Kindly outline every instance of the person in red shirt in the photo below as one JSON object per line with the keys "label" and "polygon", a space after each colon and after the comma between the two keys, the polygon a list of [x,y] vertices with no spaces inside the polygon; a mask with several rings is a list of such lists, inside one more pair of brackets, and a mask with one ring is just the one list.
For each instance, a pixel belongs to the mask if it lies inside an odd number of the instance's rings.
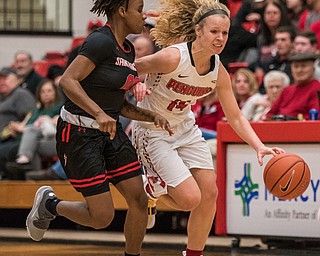
{"label": "person in red shirt", "polygon": [[198,100],[191,108],[194,114],[196,119],[196,123],[199,127],[202,133],[203,138],[207,140],[207,139],[211,139],[216,138],[217,122],[221,120],[225,116],[215,91],[212,92],[212,93]]}
{"label": "person in red shirt", "polygon": [[307,120],[309,119],[309,112],[311,109],[315,109],[319,110],[319,102],[317,94],[320,89],[320,82],[315,78],[314,61],[319,57],[312,53],[298,53],[288,58],[291,62],[291,67],[292,73],[295,83],[292,85],[285,88],[282,92],[279,98],[275,101],[267,115],[267,117],[271,118],[275,115],[282,115],[288,119],[297,118],[298,114],[302,114],[304,119]]}

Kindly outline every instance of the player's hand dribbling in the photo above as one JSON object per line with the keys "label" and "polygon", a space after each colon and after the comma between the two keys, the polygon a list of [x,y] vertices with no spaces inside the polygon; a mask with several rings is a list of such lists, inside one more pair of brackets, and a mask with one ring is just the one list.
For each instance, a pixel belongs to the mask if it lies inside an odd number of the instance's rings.
{"label": "player's hand dribbling", "polygon": [[113,140],[115,136],[116,132],[116,120],[111,117],[108,115],[104,113],[100,113],[96,118],[96,120],[99,125],[99,130],[104,132],[108,132],[110,135],[110,139]]}
{"label": "player's hand dribbling", "polygon": [[158,114],[156,114],[154,118],[154,123],[157,128],[161,127],[164,130],[168,131],[170,136],[174,134],[174,132],[170,125],[170,123],[165,118]]}
{"label": "player's hand dribbling", "polygon": [[261,167],[263,164],[262,158],[266,155],[270,155],[270,154],[274,156],[278,154],[285,153],[285,150],[281,148],[277,147],[272,147],[272,148],[264,146],[263,146],[258,149],[257,154],[258,161]]}

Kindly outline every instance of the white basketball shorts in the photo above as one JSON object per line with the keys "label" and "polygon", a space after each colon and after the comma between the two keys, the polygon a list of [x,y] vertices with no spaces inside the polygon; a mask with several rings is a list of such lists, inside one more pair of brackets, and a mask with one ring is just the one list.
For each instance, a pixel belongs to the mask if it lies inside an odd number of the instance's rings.
{"label": "white basketball shorts", "polygon": [[[175,187],[191,176],[190,169],[194,168],[205,169],[210,169],[214,170],[211,152],[198,127],[194,122],[194,119],[189,119],[174,127],[174,135],[170,136],[167,131],[158,130],[154,130],[142,127],[139,124],[135,123],[133,130],[132,140],[138,154],[138,157],[142,165],[149,182],[152,180],[165,184],[165,187],[170,186]],[[166,193],[166,187],[162,193],[154,194],[156,197]]]}

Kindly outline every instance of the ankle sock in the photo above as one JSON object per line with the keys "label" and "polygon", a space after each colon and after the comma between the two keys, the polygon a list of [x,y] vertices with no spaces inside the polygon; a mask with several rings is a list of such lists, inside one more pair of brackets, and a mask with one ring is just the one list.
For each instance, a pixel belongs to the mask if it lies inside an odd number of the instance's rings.
{"label": "ankle sock", "polygon": [[129,254],[125,252],[124,256],[140,256],[140,254]]}
{"label": "ankle sock", "polygon": [[203,251],[202,250],[200,251],[196,250],[198,251],[195,250],[191,250],[187,248],[186,251],[186,256],[201,256]]}
{"label": "ankle sock", "polygon": [[61,200],[57,198],[53,198],[55,199],[51,199],[47,200],[45,206],[48,211],[52,214],[56,216],[58,216],[58,214],[56,210],[57,205]]}

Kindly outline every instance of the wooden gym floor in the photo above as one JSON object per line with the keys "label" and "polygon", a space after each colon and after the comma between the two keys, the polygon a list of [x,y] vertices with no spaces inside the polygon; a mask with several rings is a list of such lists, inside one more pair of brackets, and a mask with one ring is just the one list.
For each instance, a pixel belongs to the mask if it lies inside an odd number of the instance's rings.
{"label": "wooden gym floor", "polygon": [[[67,256],[98,256],[102,255],[109,256],[123,256],[123,235],[118,232],[77,231],[48,231],[42,242],[34,242],[28,238],[25,230],[21,229],[2,229],[0,231],[0,256],[56,256],[60,255]],[[240,238],[240,247],[232,247],[232,237],[210,237],[205,251],[204,256],[267,256],[271,255],[282,256],[320,256],[320,243],[318,247],[313,246],[308,248],[303,246],[284,248],[270,248],[266,245],[258,238]],[[181,256],[181,251],[185,248],[186,238],[184,235],[152,234],[147,234],[141,256]]]}

